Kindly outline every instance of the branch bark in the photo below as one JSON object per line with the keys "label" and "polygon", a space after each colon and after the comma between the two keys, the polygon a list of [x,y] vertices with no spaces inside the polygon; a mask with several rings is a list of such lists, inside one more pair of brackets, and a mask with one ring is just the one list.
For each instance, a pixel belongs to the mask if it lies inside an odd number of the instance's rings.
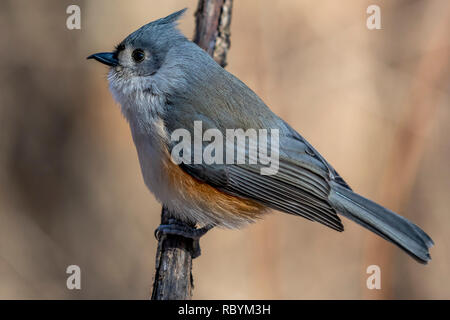
{"label": "branch bark", "polygon": [[[188,239],[180,236],[172,235],[162,235],[158,242],[155,265],[156,269],[151,300],[183,300],[190,299],[192,295],[193,284],[192,271],[192,239]],[[161,216],[161,224],[167,224],[172,214],[163,206]]]}
{"label": "branch bark", "polygon": [[227,66],[226,58],[230,45],[230,26],[231,22],[232,0],[199,0],[198,6],[195,14],[196,20],[196,26],[193,41],[213,57],[216,62],[223,67]]}
{"label": "branch bark", "polygon": [[[188,239],[183,237],[172,235],[162,235],[158,242],[155,267],[156,268],[151,299],[154,300],[184,300],[191,299],[193,287],[192,265],[193,243],[192,239]],[[193,41],[213,57],[215,61],[223,67],[227,65],[226,58],[230,45],[230,31],[232,0],[199,0],[197,9],[195,13],[196,23],[196,27]],[[161,216],[161,224],[167,224],[167,223],[172,214],[163,206]]]}

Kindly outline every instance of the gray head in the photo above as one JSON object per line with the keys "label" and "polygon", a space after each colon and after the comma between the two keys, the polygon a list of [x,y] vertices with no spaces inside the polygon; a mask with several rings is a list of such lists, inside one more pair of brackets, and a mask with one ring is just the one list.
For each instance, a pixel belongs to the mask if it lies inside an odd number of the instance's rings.
{"label": "gray head", "polygon": [[94,59],[111,67],[112,71],[118,77],[128,79],[136,76],[141,77],[151,76],[157,72],[164,62],[168,51],[173,47],[178,46],[182,43],[188,41],[176,28],[177,21],[187,9],[183,9],[168,16],[149,23],[143,26],[128,36],[117,46],[113,52],[104,52],[91,55],[87,59]]}
{"label": "gray head", "polygon": [[210,60],[214,62],[207,54],[196,45],[190,41],[176,28],[178,20],[187,9],[183,9],[168,16],[149,23],[132,33],[119,44],[113,52],[106,52],[94,54],[88,57],[111,67],[108,76],[110,89],[116,101],[120,103],[125,116],[129,118],[129,110],[136,112],[150,105],[157,111],[157,105],[163,105],[163,99],[174,91],[179,91],[186,87],[187,79],[192,72],[189,68],[196,70],[198,66],[207,65],[204,60]]}

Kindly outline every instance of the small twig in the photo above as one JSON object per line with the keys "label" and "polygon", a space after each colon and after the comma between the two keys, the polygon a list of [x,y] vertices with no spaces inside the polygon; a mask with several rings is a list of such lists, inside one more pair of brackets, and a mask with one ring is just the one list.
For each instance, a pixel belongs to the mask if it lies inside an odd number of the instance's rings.
{"label": "small twig", "polygon": [[[182,300],[191,299],[193,286],[192,267],[193,241],[183,237],[172,235],[164,235],[159,238],[157,251],[155,268],[156,268],[151,299],[154,300]],[[226,65],[226,56],[230,46],[230,31],[232,0],[199,0],[198,7],[195,14],[196,20],[196,28],[193,41],[207,52],[223,67]],[[161,224],[167,224],[171,214],[164,206],[161,215]]]}

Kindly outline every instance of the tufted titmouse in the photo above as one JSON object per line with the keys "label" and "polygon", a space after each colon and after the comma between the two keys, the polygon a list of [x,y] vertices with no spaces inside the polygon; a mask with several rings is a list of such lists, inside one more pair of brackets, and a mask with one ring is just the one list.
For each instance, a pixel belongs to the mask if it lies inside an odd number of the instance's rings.
{"label": "tufted titmouse", "polygon": [[[110,66],[108,77],[110,89],[114,97],[121,105],[122,112],[129,123],[146,185],[161,203],[166,206],[174,217],[169,224],[160,226],[157,232],[175,234],[197,239],[214,226],[237,228],[256,220],[271,208],[319,222],[338,231],[343,231],[343,226],[337,212],[398,246],[420,262],[426,263],[431,259],[428,250],[433,244],[432,239],[416,225],[393,212],[353,192],[349,186],[322,156],[299,134],[284,121],[274,114],[254,92],[238,79],[218,65],[209,55],[179,32],[176,27],[177,19],[184,13],[185,9],[145,25],[131,34],[119,44],[113,52],[94,54],[88,57]],[[194,159],[198,154],[205,155],[211,146],[214,135],[214,143],[225,140],[229,142],[227,135],[230,129],[252,130],[259,133],[273,132],[270,138],[259,135],[231,149],[233,154],[248,146],[243,153],[247,162],[211,161]],[[259,149],[264,142],[276,162],[275,170],[269,175],[261,170],[268,165],[252,161],[251,150],[252,140],[254,149]],[[182,161],[174,161],[173,152],[180,145],[172,138],[179,129],[191,136],[205,137],[209,131],[209,138],[184,145],[180,153]],[[229,144],[225,149],[217,143],[215,151],[208,154],[219,160],[228,160]]]}

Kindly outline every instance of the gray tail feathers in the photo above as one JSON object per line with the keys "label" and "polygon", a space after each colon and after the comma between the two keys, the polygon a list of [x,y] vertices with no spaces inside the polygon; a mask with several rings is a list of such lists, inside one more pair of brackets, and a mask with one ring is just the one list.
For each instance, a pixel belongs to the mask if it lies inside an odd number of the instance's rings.
{"label": "gray tail feathers", "polygon": [[398,246],[418,261],[425,264],[431,259],[428,249],[432,247],[434,243],[430,237],[420,228],[405,218],[369,200],[334,182],[331,182],[331,192],[329,196],[329,200],[336,210],[344,216],[350,219]]}

